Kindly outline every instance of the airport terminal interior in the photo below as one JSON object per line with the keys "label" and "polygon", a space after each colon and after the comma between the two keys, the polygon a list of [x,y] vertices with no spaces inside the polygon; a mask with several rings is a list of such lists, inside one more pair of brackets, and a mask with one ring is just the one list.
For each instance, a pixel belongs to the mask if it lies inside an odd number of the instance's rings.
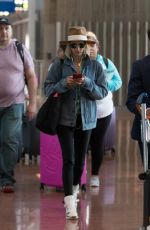
{"label": "airport terminal interior", "polygon": [[132,115],[124,108],[116,108],[117,114],[115,153],[106,152],[103,164],[99,174],[100,182],[100,187],[93,188],[89,186],[90,162],[90,152],[87,156],[87,177],[86,190],[81,190],[79,195],[80,199],[78,206],[79,220],[73,221],[65,219],[65,211],[63,203],[63,193],[62,189],[48,186],[44,186],[44,190],[41,189],[40,172],[40,162],[36,159],[32,160],[29,165],[26,165],[24,161],[18,163],[15,174],[16,174],[17,181],[14,194],[6,194],[0,193],[0,200],[1,204],[0,215],[0,229],[5,230],[109,230],[137,230],[142,226],[143,220],[143,181],[139,180],[138,175],[143,171],[137,143],[130,138],[130,130],[132,122]]}
{"label": "airport terminal interior", "polygon": [[[100,40],[101,51],[104,56],[110,58],[115,64],[119,72],[123,82],[121,89],[113,95],[116,113],[115,142],[113,151],[105,151],[104,160],[99,175],[100,183],[100,187],[90,187],[89,183],[91,166],[91,156],[89,151],[86,158],[86,182],[80,189],[78,208],[79,220],[66,220],[65,215],[65,210],[63,202],[64,195],[62,187],[57,187],[44,184],[41,178],[41,169],[42,159],[40,156],[40,142],[41,133],[37,133],[36,142],[32,141],[34,137],[35,133],[30,133],[29,138],[32,146],[35,150],[33,154],[29,156],[27,150],[18,163],[15,172],[16,179],[15,192],[10,194],[0,192],[0,230],[142,230],[143,220],[143,181],[139,179],[139,173],[143,172],[143,166],[141,161],[137,142],[131,139],[130,134],[132,124],[133,116],[127,109],[125,105],[127,91],[127,87],[131,69],[131,62],[148,54],[150,50],[150,44],[147,37],[147,29],[150,28],[150,13],[149,15],[150,4],[149,0],[87,0],[34,0],[30,1],[24,0],[21,4],[22,7],[24,2],[25,11],[20,8],[15,12],[10,13],[9,17],[12,22],[14,37],[25,44],[30,51],[34,60],[36,73],[39,81],[37,99],[38,109],[43,100],[43,83],[46,76],[48,67],[52,60],[56,55],[56,51],[60,40],[64,40],[66,36],[69,26],[76,25],[84,26],[89,30],[95,32]],[[6,3],[15,1],[0,1]]]}

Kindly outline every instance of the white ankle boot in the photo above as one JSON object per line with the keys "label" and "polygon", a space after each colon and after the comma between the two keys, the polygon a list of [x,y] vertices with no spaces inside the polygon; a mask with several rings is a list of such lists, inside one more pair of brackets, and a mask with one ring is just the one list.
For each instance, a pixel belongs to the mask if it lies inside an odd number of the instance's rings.
{"label": "white ankle boot", "polygon": [[64,201],[64,205],[66,209],[66,219],[78,219],[78,216],[76,207],[76,203],[73,195],[68,195],[70,196],[65,196]]}
{"label": "white ankle boot", "polygon": [[93,187],[99,187],[100,185],[99,176],[95,175],[92,175],[90,179],[90,186]]}
{"label": "white ankle boot", "polygon": [[78,199],[79,189],[79,184],[78,184],[74,186],[73,187],[73,195],[76,203],[80,200]]}

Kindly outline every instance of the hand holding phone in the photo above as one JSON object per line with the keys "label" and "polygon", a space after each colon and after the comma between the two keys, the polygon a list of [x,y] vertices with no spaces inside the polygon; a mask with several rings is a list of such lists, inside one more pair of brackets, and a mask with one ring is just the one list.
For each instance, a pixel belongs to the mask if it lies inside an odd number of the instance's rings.
{"label": "hand holding phone", "polygon": [[80,73],[74,73],[73,75],[73,79],[78,80],[76,79],[81,79],[82,78],[82,74]]}

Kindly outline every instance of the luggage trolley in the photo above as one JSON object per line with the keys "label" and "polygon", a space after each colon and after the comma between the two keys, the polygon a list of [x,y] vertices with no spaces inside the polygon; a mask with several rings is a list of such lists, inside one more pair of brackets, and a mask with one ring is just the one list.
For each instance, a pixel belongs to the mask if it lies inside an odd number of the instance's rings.
{"label": "luggage trolley", "polygon": [[150,170],[148,164],[148,143],[150,143],[150,121],[148,117],[146,115],[146,103],[144,102],[147,97],[148,97],[146,93],[142,93],[138,98],[137,101],[137,105],[140,106],[141,116],[141,135],[143,146],[143,156],[144,172],[140,173],[139,175],[139,179],[144,181],[144,191],[143,210],[143,226],[138,229],[141,230],[150,230]]}

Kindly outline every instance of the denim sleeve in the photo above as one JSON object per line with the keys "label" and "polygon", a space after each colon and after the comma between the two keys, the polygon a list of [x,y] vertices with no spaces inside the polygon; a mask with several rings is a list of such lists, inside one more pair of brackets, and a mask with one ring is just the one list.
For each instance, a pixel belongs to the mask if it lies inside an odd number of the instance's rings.
{"label": "denim sleeve", "polygon": [[96,61],[95,62],[95,66],[90,67],[95,71],[95,78],[89,77],[90,76],[85,76],[85,81],[83,85],[81,87],[85,94],[92,100],[98,100],[103,98],[108,94],[108,90],[107,85],[106,76],[101,65],[101,64]]}
{"label": "denim sleeve", "polygon": [[46,79],[44,83],[44,92],[46,96],[48,96],[56,92],[61,93],[65,92],[70,89],[68,89],[66,79],[63,79],[62,76],[63,65],[60,60],[61,59],[56,59],[58,60],[54,60],[54,61],[50,68],[49,69]]}

